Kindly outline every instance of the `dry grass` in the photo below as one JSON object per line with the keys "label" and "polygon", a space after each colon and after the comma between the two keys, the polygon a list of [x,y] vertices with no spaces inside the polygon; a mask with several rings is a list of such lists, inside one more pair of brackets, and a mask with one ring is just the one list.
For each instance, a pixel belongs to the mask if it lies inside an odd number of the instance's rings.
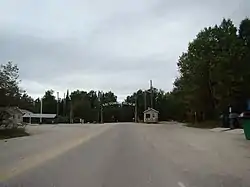
{"label": "dry grass", "polygon": [[29,132],[28,134],[25,130],[25,128],[17,128],[15,129],[1,129],[0,132],[0,139],[8,139],[18,137],[29,136]]}
{"label": "dry grass", "polygon": [[203,121],[205,122],[193,123],[187,123],[187,126],[190,127],[201,128],[210,129],[218,127],[221,127],[221,123],[218,121]]}

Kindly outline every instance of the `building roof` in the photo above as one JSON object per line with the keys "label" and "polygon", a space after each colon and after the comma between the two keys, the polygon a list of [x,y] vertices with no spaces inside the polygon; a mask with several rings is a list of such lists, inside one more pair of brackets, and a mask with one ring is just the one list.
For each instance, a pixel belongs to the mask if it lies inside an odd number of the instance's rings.
{"label": "building roof", "polygon": [[24,117],[31,118],[29,117],[34,118],[47,118],[52,119],[56,117],[56,114],[47,114],[33,113],[27,113],[22,116]]}
{"label": "building roof", "polygon": [[30,111],[25,109],[20,109],[20,111],[24,114],[32,114],[34,113]]}
{"label": "building roof", "polygon": [[142,113],[146,113],[152,111],[156,113],[158,113],[160,112],[152,108],[149,108]]}

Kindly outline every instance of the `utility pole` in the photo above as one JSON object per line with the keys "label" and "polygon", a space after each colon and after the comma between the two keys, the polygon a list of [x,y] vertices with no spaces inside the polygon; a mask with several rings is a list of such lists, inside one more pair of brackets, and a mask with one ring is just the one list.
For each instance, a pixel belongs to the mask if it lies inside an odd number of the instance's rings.
{"label": "utility pole", "polygon": [[59,111],[59,92],[57,92],[57,117],[58,119]]}
{"label": "utility pole", "polygon": [[31,118],[31,114],[29,114],[29,121],[30,125],[32,122]]}
{"label": "utility pole", "polygon": [[66,104],[65,94],[64,92],[63,105],[63,116],[66,116],[66,110],[65,112],[66,106],[65,107]]}
{"label": "utility pole", "polygon": [[151,98],[151,108],[153,108],[153,91],[152,80],[150,80],[150,88],[151,94],[150,92],[151,96],[150,94]]}
{"label": "utility pole", "polygon": [[103,98],[104,94],[101,90],[100,104],[101,102],[101,124],[104,123],[103,120]]}
{"label": "utility pole", "polygon": [[101,102],[101,125],[103,122],[103,106]]}
{"label": "utility pole", "polygon": [[144,94],[144,111],[148,110],[147,109],[147,91],[145,89]]}
{"label": "utility pole", "polygon": [[135,99],[135,123],[137,123],[137,94],[136,92]]}
{"label": "utility pole", "polygon": [[103,123],[103,102],[102,104],[103,98],[103,93],[101,90],[100,94],[100,98],[101,110],[101,123]]}
{"label": "utility pole", "polygon": [[40,124],[42,124],[42,117],[43,103],[42,98],[41,96],[40,105]]}
{"label": "utility pole", "polygon": [[[101,91],[99,91],[98,94],[99,106],[100,116],[101,120],[100,118],[100,123],[103,123],[103,105],[102,101],[103,97],[103,92]],[[98,116],[98,122],[99,120],[99,115]],[[99,112],[97,113],[99,114]]]}
{"label": "utility pole", "polygon": [[70,104],[70,123],[73,123],[73,104],[71,99]]}

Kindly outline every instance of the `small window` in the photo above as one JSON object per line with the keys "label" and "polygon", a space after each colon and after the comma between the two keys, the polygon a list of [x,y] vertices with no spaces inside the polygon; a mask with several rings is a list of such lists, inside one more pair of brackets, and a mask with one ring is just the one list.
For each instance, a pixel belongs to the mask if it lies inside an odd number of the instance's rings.
{"label": "small window", "polygon": [[155,116],[155,114],[152,114],[153,119]]}
{"label": "small window", "polygon": [[146,118],[150,118],[150,114],[146,114]]}

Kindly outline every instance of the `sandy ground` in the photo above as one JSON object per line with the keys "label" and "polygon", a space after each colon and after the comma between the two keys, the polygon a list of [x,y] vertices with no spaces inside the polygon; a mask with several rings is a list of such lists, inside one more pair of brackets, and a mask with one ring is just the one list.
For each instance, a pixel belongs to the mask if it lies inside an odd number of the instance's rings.
{"label": "sandy ground", "polygon": [[28,169],[47,160],[47,159],[52,158],[74,147],[96,135],[100,133],[105,130],[107,126],[98,125],[94,124],[62,124],[58,125],[31,125],[26,127],[26,131],[30,133],[30,136],[23,137],[4,140],[0,140],[0,148],[1,152],[0,157],[0,180],[18,174],[24,170]]}

